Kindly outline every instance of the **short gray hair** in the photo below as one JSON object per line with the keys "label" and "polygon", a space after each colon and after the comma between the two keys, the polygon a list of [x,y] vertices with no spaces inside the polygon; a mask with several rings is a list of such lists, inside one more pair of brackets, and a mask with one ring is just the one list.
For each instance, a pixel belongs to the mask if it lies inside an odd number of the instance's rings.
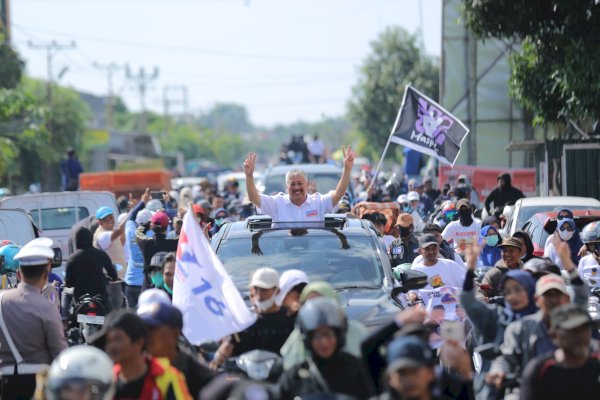
{"label": "short gray hair", "polygon": [[296,176],[300,176],[304,177],[305,180],[308,180],[307,176],[305,171],[300,169],[293,169],[291,170],[290,170],[286,173],[285,178],[286,184],[289,182],[290,178]]}

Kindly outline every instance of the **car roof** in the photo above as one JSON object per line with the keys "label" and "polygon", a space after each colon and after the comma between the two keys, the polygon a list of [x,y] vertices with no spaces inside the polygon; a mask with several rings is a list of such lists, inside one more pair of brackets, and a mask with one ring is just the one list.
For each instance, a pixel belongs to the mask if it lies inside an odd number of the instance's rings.
{"label": "car roof", "polygon": [[[600,210],[572,210],[574,218],[592,216],[596,216],[600,217]],[[533,215],[537,218],[541,220],[550,219],[556,219],[557,211],[547,211],[545,212],[539,212]]]}
{"label": "car roof", "polygon": [[265,171],[265,175],[284,175],[287,171],[300,169],[304,171],[309,174],[317,173],[321,172],[326,173],[339,173],[343,170],[335,165],[325,164],[293,164],[291,165],[279,165],[270,167]]}
{"label": "car roof", "polygon": [[[289,236],[289,231],[292,229],[306,229],[309,236],[326,236],[331,234],[332,230],[331,228],[319,227],[304,227],[300,224],[294,228],[287,227],[283,228],[260,229],[254,230],[248,228],[246,221],[238,221],[227,224],[226,238],[246,238],[260,231],[267,233],[271,236],[284,237]],[[367,222],[359,219],[349,218],[343,229],[335,229],[346,236],[370,236],[368,228]]]}
{"label": "car roof", "polygon": [[600,201],[594,198],[587,197],[571,196],[551,196],[547,197],[530,197],[519,199],[521,206],[566,206],[564,207],[573,206],[583,206],[587,205],[594,206],[600,206]]}

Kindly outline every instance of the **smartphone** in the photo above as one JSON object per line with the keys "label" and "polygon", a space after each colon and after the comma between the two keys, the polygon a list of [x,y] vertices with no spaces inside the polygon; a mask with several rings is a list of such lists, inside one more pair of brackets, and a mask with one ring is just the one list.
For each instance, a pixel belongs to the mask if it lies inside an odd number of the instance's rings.
{"label": "smartphone", "polygon": [[465,340],[465,333],[464,328],[462,323],[457,321],[443,321],[440,327],[440,333],[443,340],[452,340],[461,343]]}
{"label": "smartphone", "polygon": [[152,191],[150,194],[152,199],[164,200],[163,199],[163,197],[166,193],[163,191]]}

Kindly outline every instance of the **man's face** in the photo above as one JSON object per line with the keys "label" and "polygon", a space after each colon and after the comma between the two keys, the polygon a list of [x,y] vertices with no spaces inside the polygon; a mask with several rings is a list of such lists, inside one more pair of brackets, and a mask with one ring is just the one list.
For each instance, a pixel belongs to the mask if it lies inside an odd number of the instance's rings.
{"label": "man's face", "polygon": [[171,289],[173,289],[173,283],[175,267],[175,262],[170,261],[170,262],[165,263],[164,267],[163,268],[163,278],[166,285]]}
{"label": "man's face", "polygon": [[265,301],[269,299],[273,296],[274,296],[278,289],[274,288],[266,289],[258,287],[251,287],[250,290],[250,296],[253,302],[256,301]]}
{"label": "man's face", "polygon": [[106,336],[106,344],[105,349],[107,353],[115,363],[121,363],[128,360],[142,352],[143,342],[143,338],[133,343],[125,331],[119,328],[114,328],[109,330]]}
{"label": "man's face", "polygon": [[418,185],[420,186],[415,187],[415,191],[421,196],[422,196],[424,191],[424,186],[422,185]]}
{"label": "man's face", "polygon": [[600,263],[600,242],[589,242],[591,243],[586,243],[586,246],[588,250],[593,256],[597,263]]}
{"label": "man's face", "polygon": [[311,338],[311,343],[313,350],[319,358],[328,359],[335,353],[337,346],[337,336],[335,332],[332,328],[328,327],[319,327],[312,333]]}
{"label": "man's face", "polygon": [[172,353],[173,349],[177,347],[177,343],[179,335],[179,331],[171,327],[165,325],[148,328],[148,336],[147,351],[154,357],[167,357]]}
{"label": "man's face", "polygon": [[307,182],[304,176],[300,175],[296,175],[294,176],[290,176],[288,181],[286,183],[289,196],[292,202],[297,203],[302,203],[306,200],[307,192]]}
{"label": "man's face", "polygon": [[426,181],[424,184],[425,191],[431,191],[432,189],[432,182],[430,181]]}
{"label": "man's face", "polygon": [[437,261],[438,256],[439,252],[439,246],[437,245],[433,244],[424,248],[420,248],[419,251],[425,261],[430,264],[435,264]]}
{"label": "man's face", "polygon": [[104,229],[107,230],[113,230],[115,224],[114,217],[111,213],[110,215],[100,220],[98,220],[99,225]]}
{"label": "man's face", "polygon": [[549,316],[552,310],[563,304],[569,304],[570,300],[569,296],[557,289],[550,289],[541,296],[536,296],[536,303],[543,312],[544,316]]}
{"label": "man's face", "polygon": [[214,209],[223,208],[225,202],[224,198],[215,196],[212,201],[212,208]]}
{"label": "man's face", "polygon": [[498,181],[498,186],[501,190],[502,189],[505,187],[506,187],[506,183],[504,179],[503,178],[499,178]]}
{"label": "man's face", "polygon": [[178,221],[175,225],[175,230],[177,235],[180,235],[181,229],[182,229],[183,221]]}
{"label": "man's face", "polygon": [[522,254],[521,250],[519,248],[511,246],[505,246],[501,248],[502,259],[509,268],[515,268],[519,265]]}
{"label": "man's face", "polygon": [[417,368],[401,368],[391,373],[389,377],[389,385],[399,393],[403,399],[417,399],[424,398],[429,393],[429,389],[435,378],[435,374],[433,368],[424,366]]}
{"label": "man's face", "polygon": [[586,324],[570,330],[556,329],[553,334],[553,340],[558,347],[564,351],[567,355],[578,358],[586,357],[589,354],[592,335],[592,330],[589,324]]}
{"label": "man's face", "polygon": [[445,320],[445,309],[443,308],[435,308],[431,310],[430,320],[434,321],[439,324],[441,324],[441,322]]}

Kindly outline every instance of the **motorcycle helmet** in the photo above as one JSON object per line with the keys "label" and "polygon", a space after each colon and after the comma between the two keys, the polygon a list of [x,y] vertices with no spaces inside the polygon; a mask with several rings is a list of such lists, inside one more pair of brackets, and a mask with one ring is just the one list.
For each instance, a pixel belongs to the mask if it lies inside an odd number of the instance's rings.
{"label": "motorcycle helmet", "polygon": [[136,224],[140,225],[144,225],[152,221],[151,220],[151,219],[154,214],[153,212],[147,209],[142,209],[137,215],[135,220]]}
{"label": "motorcycle helmet", "polygon": [[332,299],[323,297],[319,297],[307,301],[301,308],[299,312],[297,321],[307,350],[312,348],[311,341],[311,337],[313,332],[320,327],[328,327],[332,328],[336,331],[338,341],[337,346],[339,350],[344,347],[347,328],[347,320],[344,312],[340,304]]}
{"label": "motorcycle helmet", "polygon": [[449,223],[455,220],[458,214],[457,211],[455,202],[447,201],[444,205],[442,209],[442,214],[443,218],[446,223]]}
{"label": "motorcycle helmet", "polygon": [[16,243],[12,242],[14,241],[8,240],[1,240],[0,243],[0,247],[2,247],[8,245],[15,245]]}
{"label": "motorcycle helmet", "polygon": [[113,363],[107,354],[95,347],[81,345],[72,347],[64,351],[54,360],[49,369],[45,395],[48,400],[57,400],[77,395],[82,398],[98,400],[109,400],[113,398],[116,388],[113,372]]}
{"label": "motorcycle helmet", "polygon": [[582,242],[587,243],[596,242],[600,242],[600,221],[595,221],[586,225],[583,229],[581,233]]}
{"label": "motorcycle helmet", "polygon": [[20,251],[21,247],[14,244],[8,244],[0,247],[0,255],[3,259],[2,266],[2,272],[9,271],[15,272],[19,267],[19,261],[13,258]]}

